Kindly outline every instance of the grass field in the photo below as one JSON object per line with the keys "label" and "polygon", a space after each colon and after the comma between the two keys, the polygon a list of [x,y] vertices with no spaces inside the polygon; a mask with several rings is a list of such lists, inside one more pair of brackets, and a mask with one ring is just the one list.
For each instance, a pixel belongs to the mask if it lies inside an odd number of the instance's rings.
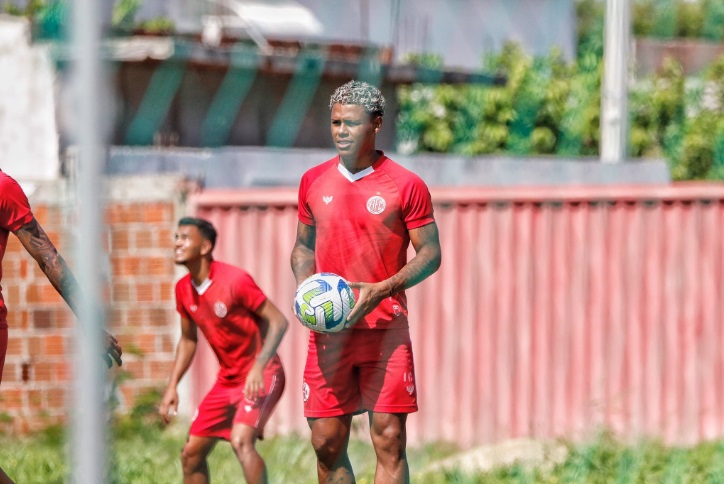
{"label": "grass field", "polygon": [[[564,444],[568,456],[559,463],[546,462],[537,466],[516,464],[483,472],[467,471],[457,468],[434,471],[425,471],[433,464],[458,453],[454,446],[446,444],[409,448],[408,456],[412,473],[412,482],[428,484],[447,483],[629,483],[724,483],[724,441],[708,442],[689,448],[666,447],[656,442],[646,442],[627,447],[606,433],[591,442],[577,445]],[[136,421],[117,424],[113,428],[109,446],[110,473],[109,482],[161,484],[181,482],[179,453],[185,439],[186,426],[180,424],[164,429],[153,423]],[[63,429],[54,428],[35,435],[20,438],[0,434],[0,464],[18,484],[67,482],[70,470],[66,459],[67,439]],[[269,468],[271,483],[316,483],[314,457],[306,436],[274,437],[258,444]],[[244,482],[240,468],[227,443],[221,441],[210,457],[212,480],[219,483]],[[350,454],[359,483],[372,483],[375,461],[373,449],[363,440],[354,440],[350,446]]]}

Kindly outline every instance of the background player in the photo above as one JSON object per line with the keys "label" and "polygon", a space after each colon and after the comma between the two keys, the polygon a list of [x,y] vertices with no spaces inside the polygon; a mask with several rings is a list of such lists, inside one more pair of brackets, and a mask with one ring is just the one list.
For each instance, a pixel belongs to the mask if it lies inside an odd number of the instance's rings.
{"label": "background player", "polygon": [[219,439],[229,440],[243,469],[247,483],[267,482],[266,466],[255,446],[257,438],[263,437],[263,428],[282,394],[285,384],[285,374],[276,351],[288,326],[288,321],[272,302],[268,300],[249,274],[241,269],[213,260],[212,253],[218,233],[207,220],[187,217],[180,219],[175,237],[175,262],[186,267],[189,273],[176,284],[176,301],[181,320],[181,336],[168,385],[158,411],[168,424],[170,414],[177,413],[178,401],[177,385],[191,364],[197,345],[197,328],[201,329],[218,359],[220,367],[216,383],[199,406],[182,453],[184,483],[205,483],[209,481],[207,457]]}
{"label": "background player", "polygon": [[[27,251],[37,262],[49,281],[75,313],[78,309],[80,295],[75,277],[58,251],[32,213],[27,197],[17,182],[11,177],[0,170],[0,262],[2,261],[10,232],[14,233]],[[7,309],[0,291],[0,382],[1,382],[8,342]],[[115,360],[118,365],[122,364],[122,350],[116,338],[105,332],[105,348],[103,356],[109,369]],[[0,484],[12,482],[0,468]],[[2,278],[2,268],[0,264],[0,281]]]}
{"label": "background player", "polygon": [[[352,81],[336,89],[330,100],[332,137],[339,155],[309,170],[303,175],[299,189],[299,219],[296,242],[291,255],[292,269],[298,284],[315,272],[332,272],[343,276],[358,293],[357,302],[348,319],[352,329],[332,334],[310,333],[303,392],[305,414],[312,431],[312,442],[318,461],[319,482],[355,482],[347,451],[352,415],[369,411],[371,437],[377,457],[375,483],[409,482],[409,471],[406,454],[406,416],[417,409],[413,359],[407,316],[407,301],[404,291],[433,274],[440,267],[441,251],[429,190],[420,178],[391,160],[375,148],[376,136],[382,125],[385,101],[378,89],[364,82]],[[407,262],[407,249],[411,242],[417,253]]]}

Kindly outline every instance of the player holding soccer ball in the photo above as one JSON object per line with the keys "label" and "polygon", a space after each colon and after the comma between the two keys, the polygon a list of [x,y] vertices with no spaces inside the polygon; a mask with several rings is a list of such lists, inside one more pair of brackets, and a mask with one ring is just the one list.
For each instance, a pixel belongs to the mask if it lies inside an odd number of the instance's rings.
{"label": "player holding soccer ball", "polygon": [[[16,235],[25,249],[37,262],[49,281],[73,311],[77,311],[80,295],[75,277],[56,248],[32,213],[27,197],[18,183],[11,177],[0,170],[0,262],[3,259],[10,231]],[[8,343],[7,309],[0,292],[0,382],[2,375]],[[114,361],[120,366],[122,362],[122,349],[115,337],[105,331],[105,346],[102,354],[109,369]],[[0,468],[0,484],[12,483],[11,479]],[[0,265],[0,280],[2,277],[2,269]]]}
{"label": "player holding soccer ball", "polygon": [[[420,178],[376,150],[376,134],[381,129],[385,106],[384,98],[378,89],[364,82],[352,81],[336,89],[330,100],[332,137],[338,152],[337,156],[307,171],[302,177],[299,190],[297,239],[291,255],[291,265],[297,284],[316,272],[331,272],[344,277],[358,294],[356,303],[348,318],[348,330],[326,334],[310,332],[303,387],[304,410],[310,426],[320,482],[355,482],[347,448],[353,414],[368,412],[372,439],[377,457],[375,483],[400,483],[410,481],[406,452],[406,416],[418,409],[405,291],[434,273],[441,263],[441,250],[429,190]],[[411,242],[417,253],[408,262],[407,249]]]}
{"label": "player holding soccer ball", "polygon": [[288,321],[256,284],[248,273],[239,268],[213,260],[212,253],[218,235],[211,223],[202,219],[187,217],[180,219],[175,237],[175,263],[186,267],[189,273],[176,284],[177,310],[181,317],[181,336],[169,381],[159,409],[160,414],[167,423],[170,414],[175,415],[179,404],[177,385],[191,364],[197,345],[197,328],[202,331],[218,359],[220,367],[216,383],[199,406],[182,453],[183,482],[209,483],[209,470],[206,459],[219,438],[229,441],[242,467],[246,483],[267,483],[266,466],[255,446],[257,438],[263,438],[264,426],[281,396],[285,385],[285,374],[276,351],[288,326]]}

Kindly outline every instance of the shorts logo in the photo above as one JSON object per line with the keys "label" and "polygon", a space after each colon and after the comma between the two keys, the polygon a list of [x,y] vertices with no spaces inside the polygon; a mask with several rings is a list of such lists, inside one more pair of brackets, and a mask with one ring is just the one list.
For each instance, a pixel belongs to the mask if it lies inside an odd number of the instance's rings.
{"label": "shorts logo", "polygon": [[382,213],[386,207],[386,203],[384,199],[380,196],[376,195],[368,199],[366,206],[367,210],[371,213],[376,215]]}
{"label": "shorts logo", "polygon": [[305,382],[303,382],[302,391],[303,401],[306,403],[310,395],[310,389],[307,383]]}
{"label": "shorts logo", "polygon": [[190,308],[191,312],[196,312],[198,308],[197,305],[191,305]]}
{"label": "shorts logo", "polygon": [[217,317],[222,318],[226,316],[227,314],[227,309],[226,305],[222,302],[221,301],[217,301],[214,305],[214,311]]}
{"label": "shorts logo", "polygon": [[414,376],[412,372],[408,372],[408,373],[403,374],[403,380],[406,384],[405,388],[410,395],[414,395],[413,394],[415,390],[414,380]]}
{"label": "shorts logo", "polygon": [[324,196],[322,197],[325,204],[328,204],[332,202],[333,198],[333,196]]}

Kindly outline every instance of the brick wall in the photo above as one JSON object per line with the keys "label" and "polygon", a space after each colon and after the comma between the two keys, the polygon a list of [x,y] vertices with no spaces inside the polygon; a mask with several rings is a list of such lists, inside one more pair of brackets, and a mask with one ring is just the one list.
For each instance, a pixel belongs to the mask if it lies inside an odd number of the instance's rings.
{"label": "brick wall", "polygon": [[[180,211],[177,193],[160,194],[155,192],[155,200],[134,200],[125,192],[121,200],[109,200],[106,205],[106,230],[103,234],[103,243],[108,249],[108,263],[103,272],[108,282],[107,326],[118,338],[124,349],[123,366],[108,371],[108,381],[122,412],[131,409],[139,395],[150,390],[163,388],[174,357],[178,326],[173,299],[173,287],[178,274],[172,259],[172,238]],[[65,421],[68,412],[66,401],[71,398],[74,316],[15,236],[11,235],[3,264],[2,291],[8,306],[9,345],[0,393],[0,425],[7,430],[26,431]],[[53,200],[35,200],[30,196],[34,214],[71,267],[75,267],[69,210]]]}

